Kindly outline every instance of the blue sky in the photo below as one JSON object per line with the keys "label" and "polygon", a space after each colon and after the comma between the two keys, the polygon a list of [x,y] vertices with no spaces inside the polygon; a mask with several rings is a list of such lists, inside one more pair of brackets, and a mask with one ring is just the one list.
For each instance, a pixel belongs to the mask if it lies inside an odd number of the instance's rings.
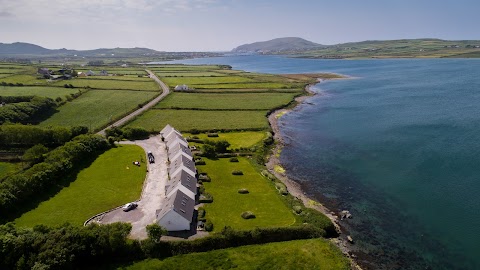
{"label": "blue sky", "polygon": [[425,0],[350,0],[336,1],[312,0],[280,1],[266,0],[62,0],[0,0],[0,42],[9,43],[18,41],[34,43],[49,48],[89,49],[111,47],[145,47],[166,51],[216,51],[229,50],[241,44],[289,36],[301,37],[322,44],[330,44],[377,39],[392,39],[429,37],[455,40],[462,39],[480,39],[477,16],[480,9],[480,2],[472,0],[441,1]]}

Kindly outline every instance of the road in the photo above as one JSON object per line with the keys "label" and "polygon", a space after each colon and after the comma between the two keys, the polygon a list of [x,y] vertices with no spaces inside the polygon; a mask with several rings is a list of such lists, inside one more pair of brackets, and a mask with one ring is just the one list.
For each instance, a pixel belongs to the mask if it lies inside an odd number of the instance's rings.
{"label": "road", "polygon": [[142,107],[119,120],[100,131],[97,134],[105,136],[105,130],[114,127],[119,127],[123,125],[135,117],[141,114],[147,110],[154,106],[170,93],[169,87],[156,76],[153,72],[149,70],[145,70],[149,75],[149,76],[157,82],[163,91],[162,94],[157,97]]}

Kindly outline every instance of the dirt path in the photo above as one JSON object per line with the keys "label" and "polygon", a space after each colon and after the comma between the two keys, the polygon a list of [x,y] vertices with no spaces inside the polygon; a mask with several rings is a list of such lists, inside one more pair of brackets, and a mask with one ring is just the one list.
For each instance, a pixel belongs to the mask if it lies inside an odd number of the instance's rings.
{"label": "dirt path", "polygon": [[154,79],[159,85],[163,91],[161,95],[157,97],[142,107],[119,120],[100,131],[97,134],[105,136],[105,130],[114,127],[118,127],[123,125],[135,117],[139,115],[154,106],[170,93],[169,87],[156,76],[153,72],[149,70],[144,70],[149,74],[150,78]]}

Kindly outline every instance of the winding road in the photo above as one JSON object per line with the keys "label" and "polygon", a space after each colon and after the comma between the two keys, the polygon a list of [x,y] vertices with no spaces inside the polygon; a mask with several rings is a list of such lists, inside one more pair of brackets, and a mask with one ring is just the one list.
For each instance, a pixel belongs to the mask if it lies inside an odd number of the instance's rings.
{"label": "winding road", "polygon": [[157,82],[163,91],[162,94],[157,97],[142,107],[119,120],[108,126],[97,133],[98,134],[100,135],[105,136],[105,130],[114,127],[118,127],[123,125],[135,117],[139,115],[154,106],[164,98],[170,93],[170,91],[169,87],[156,76],[153,72],[149,70],[145,70],[149,75],[149,76]]}

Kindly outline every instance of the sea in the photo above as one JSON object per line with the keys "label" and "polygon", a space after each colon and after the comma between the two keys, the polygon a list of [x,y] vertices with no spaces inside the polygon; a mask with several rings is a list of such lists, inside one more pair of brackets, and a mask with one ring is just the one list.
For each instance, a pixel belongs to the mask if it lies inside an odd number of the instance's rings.
{"label": "sea", "polygon": [[289,177],[301,185],[306,194],[319,201],[333,211],[349,210],[354,218],[340,221],[344,235],[351,235],[355,242],[352,246],[353,253],[363,269],[480,269],[480,59],[398,59],[332,60],[304,59],[273,56],[250,55],[194,59],[169,62],[191,64],[226,64],[245,71],[277,74],[330,72],[348,75],[349,79],[324,81],[311,87],[317,94],[279,119],[281,133],[287,142],[280,159]]}

